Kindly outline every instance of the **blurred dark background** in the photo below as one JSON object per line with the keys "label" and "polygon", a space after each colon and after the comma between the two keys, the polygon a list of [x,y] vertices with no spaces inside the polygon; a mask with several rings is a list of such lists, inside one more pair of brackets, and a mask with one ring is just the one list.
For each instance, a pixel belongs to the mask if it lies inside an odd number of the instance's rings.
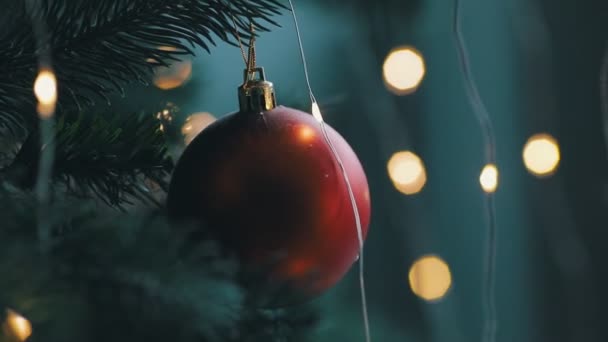
{"label": "blurred dark background", "polygon": [[[464,87],[452,29],[454,1],[432,0],[353,0],[349,1],[298,1],[299,17],[313,86],[326,120],[349,141],[366,169],[372,196],[372,222],[366,248],[366,280],[374,341],[479,341],[484,318],[482,303],[484,254],[487,229],[480,174],[485,162],[481,131]],[[474,76],[495,127],[497,139],[498,188],[496,194],[498,232],[496,290],[499,341],[608,341],[608,333],[603,327],[608,299],[608,273],[604,264],[608,253],[608,167],[600,82],[604,55],[608,45],[608,2],[604,0],[466,0],[462,2],[462,26]],[[176,139],[189,138],[213,119],[237,109],[236,88],[241,81],[243,65],[239,49],[222,43],[209,54],[204,52],[157,74],[156,87],[132,88],[125,99],[115,104],[121,108],[160,110],[171,107],[174,117],[170,127]],[[310,110],[292,19],[286,14],[278,19],[283,27],[261,35],[258,41],[258,61],[276,87],[280,104]],[[356,266],[345,280],[318,300],[324,319],[315,341],[357,341],[363,335]],[[524,161],[524,146],[538,134],[546,134],[536,150],[530,150],[531,165],[550,166],[538,176]],[[399,52],[389,61],[390,52]]]}

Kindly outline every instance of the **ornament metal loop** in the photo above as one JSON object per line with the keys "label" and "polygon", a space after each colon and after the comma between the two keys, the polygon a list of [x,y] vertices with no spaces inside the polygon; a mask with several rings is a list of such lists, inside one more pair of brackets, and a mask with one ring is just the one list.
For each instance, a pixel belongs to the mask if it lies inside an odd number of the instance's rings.
{"label": "ornament metal loop", "polygon": [[239,106],[241,112],[258,112],[269,111],[276,107],[276,98],[273,83],[266,80],[265,72],[263,67],[256,67],[252,69],[245,69],[244,74],[244,82],[238,89]]}

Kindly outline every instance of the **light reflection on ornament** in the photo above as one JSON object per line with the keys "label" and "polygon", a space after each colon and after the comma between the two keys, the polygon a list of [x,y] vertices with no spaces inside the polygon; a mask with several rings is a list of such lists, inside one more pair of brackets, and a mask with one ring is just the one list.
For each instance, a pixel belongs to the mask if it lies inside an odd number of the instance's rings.
{"label": "light reflection on ornament", "polygon": [[413,292],[419,297],[428,301],[435,301],[444,297],[451,286],[452,281],[450,269],[446,262],[439,257],[432,255],[420,257],[411,267],[408,276],[410,286]]}
{"label": "light reflection on ornament", "polygon": [[304,142],[308,142],[312,140],[315,136],[314,130],[311,127],[303,125],[298,128],[298,132],[300,139]]}
{"label": "light reflection on ornament", "polygon": [[410,151],[404,151],[393,154],[388,163],[387,167],[389,175],[396,189],[407,195],[411,195],[420,192],[426,183],[427,177],[424,165],[421,159],[414,153]]}
{"label": "light reflection on ornament", "polygon": [[482,189],[487,193],[492,193],[496,191],[498,184],[498,178],[499,174],[496,165],[492,164],[487,164],[483,169],[480,175],[479,179]]}
{"label": "light reflection on ornament", "polygon": [[50,69],[41,69],[34,83],[34,93],[38,102],[38,113],[43,118],[47,118],[53,115],[57,100],[57,82],[55,74]]}
{"label": "light reflection on ornament", "polygon": [[19,341],[25,341],[31,336],[32,332],[32,327],[30,322],[25,318],[16,312],[11,309],[7,310],[7,315],[6,320],[2,327],[5,335],[10,336]]}
{"label": "light reflection on ornament", "polygon": [[534,175],[540,177],[549,176],[553,174],[557,167],[561,159],[559,145],[555,138],[548,134],[535,134],[527,142],[524,147],[522,156],[527,170]]}
{"label": "light reflection on ornament", "polygon": [[389,90],[398,95],[406,95],[412,93],[417,89],[424,77],[426,72],[424,60],[420,52],[411,47],[400,47],[392,50],[386,58],[383,67],[383,76],[385,84]]}
{"label": "light reflection on ornament", "polygon": [[204,129],[215,121],[217,120],[212,114],[205,112],[195,113],[189,116],[182,127],[181,131],[184,138],[185,145],[189,145],[192,140]]}

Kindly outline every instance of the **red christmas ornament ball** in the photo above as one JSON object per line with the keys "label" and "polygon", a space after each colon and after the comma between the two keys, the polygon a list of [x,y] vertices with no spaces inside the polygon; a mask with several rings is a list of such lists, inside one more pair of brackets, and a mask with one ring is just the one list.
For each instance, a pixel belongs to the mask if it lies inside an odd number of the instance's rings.
{"label": "red christmas ornament ball", "polygon": [[[247,271],[259,271],[254,287],[259,290],[260,306],[278,307],[313,298],[336,284],[347,272],[357,258],[359,246],[356,223],[347,187],[341,170],[324,138],[318,122],[308,113],[280,106],[266,112],[237,112],[220,119],[202,131],[188,146],[179,161],[174,172],[168,196],[168,209],[170,217],[177,220],[188,220],[201,223],[201,229],[210,229],[213,236],[238,254],[242,267]],[[346,141],[333,129],[326,124],[326,131],[343,163],[350,181],[359,212],[364,239],[367,234],[370,217],[370,200],[367,179],[358,158]]]}

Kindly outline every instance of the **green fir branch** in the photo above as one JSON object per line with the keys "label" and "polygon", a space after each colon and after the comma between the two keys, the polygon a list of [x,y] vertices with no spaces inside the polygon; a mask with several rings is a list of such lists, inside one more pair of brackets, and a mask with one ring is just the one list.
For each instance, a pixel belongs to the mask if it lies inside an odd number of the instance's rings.
{"label": "green fir branch", "polygon": [[78,1],[38,0],[24,1],[0,0],[3,10],[0,16],[0,81],[0,127],[6,127],[15,134],[24,134],[35,122],[32,86],[38,66],[39,56],[46,56],[51,60],[59,81],[60,106],[77,106],[80,110],[100,99],[107,100],[110,93],[117,91],[123,93],[123,86],[135,81],[146,83],[154,67],[168,65],[181,55],[194,53],[194,47],[199,46],[209,51],[211,45],[215,45],[215,37],[228,42],[233,41],[234,17],[241,34],[247,38],[250,19],[259,30],[268,30],[266,24],[277,25],[271,18],[283,7],[278,0],[82,0]]}
{"label": "green fir branch", "polygon": [[52,248],[47,252],[41,252],[36,239],[35,202],[31,194],[4,187],[0,190],[0,218],[4,224],[0,228],[0,315],[8,308],[18,312],[32,322],[34,334],[29,342],[116,341],[236,342],[303,341],[303,336],[311,332],[319,317],[309,306],[277,310],[261,310],[247,305],[247,292],[237,283],[238,264],[213,241],[204,241],[194,244],[179,233],[188,229],[169,225],[165,217],[157,213],[125,214],[115,211],[105,212],[95,211],[95,206],[56,198],[49,222],[52,228]]}
{"label": "green fir branch", "polygon": [[[66,114],[56,124],[56,138],[54,142],[56,153],[54,164],[53,181],[64,186],[69,194],[83,198],[87,198],[94,194],[109,206],[121,206],[125,204],[133,204],[135,200],[152,203],[157,201],[145,181],[166,190],[168,177],[174,165],[168,154],[164,134],[160,130],[159,122],[152,115],[134,114],[128,115],[118,114],[98,115]],[[5,173],[6,177],[15,184],[26,189],[34,186],[40,149],[37,134],[31,134],[19,151],[12,164]]]}

